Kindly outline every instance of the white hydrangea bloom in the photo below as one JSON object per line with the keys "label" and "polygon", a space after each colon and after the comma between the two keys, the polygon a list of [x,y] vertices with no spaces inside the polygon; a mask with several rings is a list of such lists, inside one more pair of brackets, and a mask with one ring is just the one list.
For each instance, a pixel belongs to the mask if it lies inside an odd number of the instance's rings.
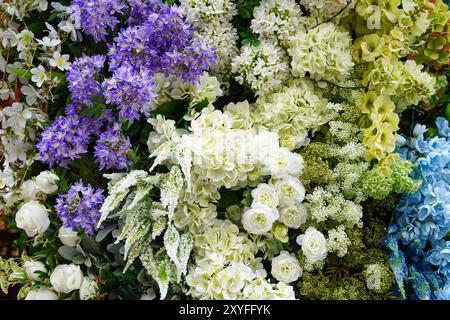
{"label": "white hydrangea bloom", "polygon": [[202,110],[191,123],[191,133],[183,135],[180,142],[186,150],[192,151],[192,173],[219,188],[223,186],[227,188],[244,187],[250,182],[256,182],[263,175],[279,176],[286,174],[299,175],[303,167],[303,160],[300,155],[289,152],[286,148],[280,148],[279,139],[276,133],[265,131],[234,129],[233,125],[235,120],[229,116],[230,112],[222,112],[210,106]]}
{"label": "white hydrangea bloom", "polygon": [[253,120],[252,110],[250,105],[247,100],[235,103],[232,102],[223,107],[223,114],[231,119],[231,125],[233,129],[241,129],[245,130],[250,129],[253,125],[254,121]]}
{"label": "white hydrangea bloom", "polygon": [[154,118],[150,118],[146,121],[153,126],[153,131],[149,135],[147,142],[147,145],[150,152],[152,152],[161,145],[165,142],[169,140],[176,131],[175,121],[170,119],[166,120],[164,116],[159,114]]}
{"label": "white hydrangea bloom", "polygon": [[254,257],[259,248],[244,234],[239,232],[239,228],[228,220],[215,220],[214,224],[203,233],[196,235],[194,248],[195,254],[195,265],[190,271],[186,278],[189,289],[189,294],[198,299],[230,299],[234,300],[255,299],[295,299],[293,288],[283,283],[272,284],[265,280],[266,274],[259,259]]}
{"label": "white hydrangea bloom", "polygon": [[292,59],[292,75],[303,78],[308,71],[312,79],[319,80],[325,80],[336,83],[345,79],[348,75],[350,70],[354,64],[352,60],[352,39],[349,33],[331,22],[327,22],[305,32],[300,30],[292,37],[289,45],[288,52]]}
{"label": "white hydrangea bloom", "polygon": [[337,20],[347,15],[355,5],[358,0],[300,0],[301,4],[310,10],[312,16],[319,18],[322,21],[332,17],[338,13],[340,14],[334,18]]}
{"label": "white hydrangea bloom", "polygon": [[295,33],[296,30],[303,27],[301,24],[301,17],[302,13],[299,5],[293,0],[262,0],[260,5],[254,8],[253,14],[253,18],[251,22],[251,28],[253,32],[258,34],[263,38],[272,38],[276,40],[283,41]]}
{"label": "white hydrangea bloom", "polygon": [[287,57],[284,52],[275,42],[268,40],[262,40],[260,44],[256,47],[250,44],[246,45],[241,48],[241,53],[232,60],[232,72],[236,74],[236,80],[240,83],[249,85],[255,91],[256,95],[263,95],[277,90],[290,75]]}
{"label": "white hydrangea bloom", "polygon": [[280,134],[280,142],[282,146],[292,150],[307,143],[308,139],[308,130],[314,131],[338,115],[339,107],[329,103],[314,86],[312,82],[306,79],[292,81],[288,86],[284,86],[280,91],[258,98],[254,109],[253,116],[257,126]]}

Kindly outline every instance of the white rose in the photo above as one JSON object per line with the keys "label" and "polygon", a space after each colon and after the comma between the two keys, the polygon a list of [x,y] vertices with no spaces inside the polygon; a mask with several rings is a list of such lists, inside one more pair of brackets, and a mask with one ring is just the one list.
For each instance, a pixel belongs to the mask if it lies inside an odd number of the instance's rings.
{"label": "white rose", "polygon": [[80,297],[81,300],[85,300],[94,299],[97,295],[99,287],[98,286],[96,282],[92,280],[88,277],[84,277],[84,278],[79,291]]}
{"label": "white rose", "polygon": [[18,228],[24,229],[29,237],[33,237],[37,234],[41,234],[46,231],[50,224],[50,221],[48,217],[48,210],[43,205],[38,202],[33,200],[28,202],[21,206],[15,217],[16,224]]}
{"label": "white rose", "polygon": [[308,263],[312,264],[325,259],[327,255],[327,243],[324,235],[313,227],[309,227],[305,232],[305,234],[298,236],[296,240],[298,244],[302,246],[302,250],[306,257]]}
{"label": "white rose", "polygon": [[38,189],[47,194],[51,194],[55,192],[58,188],[57,183],[59,181],[59,177],[51,172],[49,171],[42,171],[36,178],[36,184]]}
{"label": "white rose", "polygon": [[263,234],[271,230],[273,223],[279,218],[279,214],[277,210],[261,204],[257,204],[243,213],[242,222],[244,229],[250,233],[257,234]]}
{"label": "white rose", "polygon": [[268,184],[264,183],[260,183],[256,188],[252,190],[251,194],[253,199],[253,204],[258,204],[258,203],[269,207],[274,209],[278,206],[279,202],[278,196],[276,191],[275,188]]}
{"label": "white rose", "polygon": [[20,188],[20,193],[23,200],[27,201],[34,200],[36,199],[36,195],[39,190],[37,188],[35,181],[31,180],[27,180],[23,182]]}
{"label": "white rose", "polygon": [[30,290],[25,298],[25,300],[58,300],[58,297],[56,293],[48,288],[44,287],[42,287],[37,290]]}
{"label": "white rose", "polygon": [[281,251],[279,256],[272,258],[272,264],[271,273],[274,277],[276,279],[287,284],[297,280],[303,273],[303,269],[301,268],[297,259],[286,251]]}
{"label": "white rose", "polygon": [[38,271],[41,271],[47,274],[47,270],[45,266],[42,262],[30,260],[30,261],[25,262],[23,266],[29,278],[34,281],[39,281],[41,276],[39,273],[35,273]]}
{"label": "white rose", "polygon": [[59,292],[66,293],[76,290],[80,288],[83,280],[83,274],[79,266],[73,264],[67,265],[69,264],[61,264],[56,267],[53,271],[50,277],[50,282],[55,290]]}
{"label": "white rose", "polygon": [[280,202],[280,206],[286,207],[291,206],[295,204],[300,203],[304,200],[305,194],[305,189],[303,185],[298,178],[290,176],[286,176],[281,179],[275,180],[274,184],[274,188],[276,189]]}
{"label": "white rose", "polygon": [[58,236],[61,241],[64,245],[73,247],[77,245],[80,241],[79,236],[78,238],[77,232],[73,231],[71,228],[61,227],[60,228],[58,234]]}
{"label": "white rose", "polygon": [[283,147],[279,149],[268,157],[265,161],[266,166],[267,166],[269,171],[272,176],[279,177],[288,174],[295,176],[299,176],[302,172],[303,168],[303,158],[298,154],[290,152],[288,149]]}
{"label": "white rose", "polygon": [[295,229],[301,228],[299,227],[306,222],[307,218],[307,210],[305,205],[301,204],[296,205],[284,208],[280,210],[280,222],[284,223],[287,227]]}

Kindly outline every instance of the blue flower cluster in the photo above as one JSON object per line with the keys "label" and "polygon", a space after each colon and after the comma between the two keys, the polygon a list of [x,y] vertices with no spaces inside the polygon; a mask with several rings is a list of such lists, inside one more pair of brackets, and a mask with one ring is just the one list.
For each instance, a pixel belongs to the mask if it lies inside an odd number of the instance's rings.
{"label": "blue flower cluster", "polygon": [[87,150],[91,134],[97,129],[91,118],[87,117],[82,117],[78,115],[69,115],[67,116],[61,116],[56,118],[52,125],[46,128],[39,139],[37,145],[36,145],[39,150],[39,160],[49,165],[49,167],[53,167],[55,164],[67,168],[69,163],[73,160],[81,157],[81,155],[87,152]]}
{"label": "blue flower cluster", "polygon": [[118,169],[127,169],[131,163],[127,156],[131,149],[131,144],[128,137],[124,138],[120,130],[120,124],[115,123],[101,134],[95,146],[95,151],[94,156],[101,169],[109,169],[113,168]]}
{"label": "blue flower cluster", "polygon": [[113,29],[120,22],[114,14],[122,14],[127,7],[122,0],[72,0],[72,7],[71,14],[80,24],[84,33],[92,36],[95,41],[105,41],[108,34],[108,29]]}
{"label": "blue flower cluster", "polygon": [[395,275],[401,296],[405,299],[408,295],[407,290],[407,283],[413,288],[413,298],[424,299],[442,299],[450,297],[450,241],[445,240],[450,230],[450,131],[448,121],[443,118],[437,118],[436,123],[439,135],[425,139],[424,134],[426,130],[425,126],[416,125],[413,132],[413,137],[407,140],[403,137],[399,137],[397,143],[397,151],[403,159],[412,161],[417,167],[414,173],[424,181],[416,193],[402,195],[394,213],[393,219],[384,242],[389,252],[391,265]]}
{"label": "blue flower cluster", "polygon": [[[127,3],[117,0],[72,0],[73,14],[79,19],[85,33],[92,35],[96,41],[105,41],[109,29],[113,29],[119,23],[114,14],[122,14],[129,9],[128,27],[120,30],[113,43],[108,45],[108,68],[112,75],[100,83],[98,77],[106,61],[106,57],[101,55],[87,56],[83,55],[74,61],[67,72],[68,87],[73,101],[66,109],[66,117],[60,117],[49,127],[44,132],[38,145],[40,160],[51,167],[55,164],[65,167],[73,160],[87,152],[89,142],[93,135],[98,135],[105,121],[95,120],[88,116],[82,116],[82,112],[93,105],[92,99],[103,95],[107,104],[116,105],[119,112],[119,120],[125,119],[132,122],[139,119],[141,114],[149,117],[151,109],[155,107],[157,94],[155,90],[154,73],[163,73],[167,76],[173,75],[194,84],[205,70],[209,69],[215,60],[212,48],[205,48],[193,39],[193,29],[183,11],[176,5],[170,6],[159,1],[148,1],[132,0]],[[123,138],[118,125],[109,128],[102,134],[95,148],[95,158],[101,169],[127,169],[130,163],[126,156],[131,147],[129,141]],[[109,115],[108,126],[113,122],[111,110],[106,109]],[[114,144],[102,144],[114,136]]]}
{"label": "blue flower cluster", "polygon": [[99,82],[95,78],[96,75],[100,73],[106,59],[103,55],[97,55],[90,57],[83,54],[82,57],[76,59],[69,68],[66,74],[68,82],[68,89],[71,94],[74,107],[83,104],[88,106],[92,106],[91,99],[100,94],[101,92],[101,87]]}
{"label": "blue flower cluster", "polygon": [[[168,76],[172,75],[194,84],[202,73],[215,63],[214,49],[204,47],[193,38],[193,29],[183,11],[176,5],[171,6],[155,1],[151,2],[147,5],[133,1],[131,7],[131,13],[127,28],[121,29],[113,43],[108,45],[109,49],[108,55],[109,70],[114,74],[103,82],[104,95],[108,103],[117,104],[120,118],[132,121],[139,119],[140,112],[147,116],[156,103],[156,94],[154,90],[153,74],[162,73]],[[141,8],[146,14],[140,16],[137,8]]]}
{"label": "blue flower cluster", "polygon": [[74,230],[84,230],[86,234],[92,234],[97,223],[101,215],[100,210],[105,198],[103,194],[104,190],[102,189],[94,189],[88,184],[85,188],[81,180],[74,184],[69,190],[67,194],[58,194],[57,203],[55,207],[58,216],[63,222],[64,227],[73,229]]}

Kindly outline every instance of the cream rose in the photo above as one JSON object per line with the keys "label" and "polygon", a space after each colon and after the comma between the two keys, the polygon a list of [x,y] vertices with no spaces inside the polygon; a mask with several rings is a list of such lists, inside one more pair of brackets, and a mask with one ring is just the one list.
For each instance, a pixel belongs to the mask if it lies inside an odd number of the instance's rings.
{"label": "cream rose", "polygon": [[307,210],[305,205],[301,204],[297,204],[289,207],[284,208],[280,210],[280,222],[284,223],[287,227],[295,229],[301,228],[299,227],[306,222],[307,218]]}
{"label": "cream rose", "polygon": [[46,231],[50,224],[50,221],[48,215],[48,210],[43,205],[38,202],[33,200],[28,202],[21,206],[15,217],[16,224],[18,228],[24,229],[29,237],[33,237],[37,234],[41,234]]}
{"label": "cream rose", "polygon": [[39,273],[35,273],[38,271],[42,271],[41,272],[47,273],[47,269],[43,263],[38,261],[31,260],[26,262],[25,262],[23,266],[29,278],[30,279],[34,281],[39,281],[41,276]]}
{"label": "cream rose", "polygon": [[38,189],[43,192],[47,194],[51,194],[55,192],[58,188],[57,183],[59,181],[59,177],[51,172],[49,171],[42,171],[36,178],[36,184]]}
{"label": "cream rose", "polygon": [[251,194],[253,199],[253,204],[261,204],[269,207],[274,209],[278,206],[279,202],[278,196],[276,191],[274,187],[268,184],[264,183],[260,183],[256,188],[252,190]]}
{"label": "cream rose", "polygon": [[327,242],[323,234],[317,230],[313,227],[309,227],[305,232],[305,234],[298,236],[296,240],[298,244],[302,246],[302,250],[306,258],[306,262],[312,264],[325,259],[327,255]]}
{"label": "cream rose", "polygon": [[283,178],[275,180],[274,187],[277,193],[280,202],[280,206],[286,207],[294,205],[303,201],[305,196],[305,189],[303,185],[298,178],[290,176],[284,176]]}
{"label": "cream rose", "polygon": [[50,277],[50,282],[56,291],[64,293],[68,293],[74,290],[80,289],[83,279],[83,274],[79,266],[73,264],[67,265],[69,264],[61,264],[56,267],[53,271]]}
{"label": "cream rose", "polygon": [[271,230],[273,223],[279,218],[279,214],[277,210],[261,204],[257,204],[243,213],[242,222],[244,229],[250,233],[257,234],[263,234]]}
{"label": "cream rose", "polygon": [[278,256],[273,258],[272,261],[271,273],[274,277],[276,279],[287,284],[297,280],[303,273],[303,269],[301,268],[297,259],[286,251],[282,251]]}
{"label": "cream rose", "polygon": [[36,181],[31,180],[27,180],[23,182],[20,188],[20,194],[23,200],[27,201],[34,200],[36,199],[36,195],[38,191],[39,191],[35,182]]}
{"label": "cream rose", "polygon": [[50,288],[42,287],[40,289],[34,290],[29,291],[26,297],[25,296],[25,300],[58,300],[58,296],[54,291],[49,289]]}
{"label": "cream rose", "polygon": [[77,245],[80,241],[80,239],[78,236],[77,232],[73,231],[71,228],[61,227],[58,233],[58,237],[64,245],[70,246],[73,247]]}

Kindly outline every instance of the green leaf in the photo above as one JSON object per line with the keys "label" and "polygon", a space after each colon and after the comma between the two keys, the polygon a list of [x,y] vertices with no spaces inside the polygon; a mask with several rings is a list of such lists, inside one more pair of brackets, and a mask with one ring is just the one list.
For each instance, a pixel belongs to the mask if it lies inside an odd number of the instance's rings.
{"label": "green leaf", "polygon": [[32,31],[35,37],[40,38],[40,37],[43,33],[43,29],[44,31],[46,28],[44,21],[45,20],[37,20],[30,23],[27,26],[28,30]]}
{"label": "green leaf", "polygon": [[250,38],[245,38],[241,41],[241,45],[244,46],[251,43],[252,41],[252,39]]}
{"label": "green leaf", "polygon": [[104,104],[100,103],[96,104],[95,104],[91,107],[85,109],[81,114],[81,116],[90,116],[94,118],[95,120],[99,118],[106,107]]}
{"label": "green leaf", "polygon": [[50,22],[56,19],[59,13],[60,12],[54,11],[56,12],[51,13],[47,20],[47,22]]}
{"label": "green leaf", "polygon": [[156,116],[156,115],[160,114],[164,116],[168,119],[177,120],[181,119],[186,112],[187,112],[189,104],[188,101],[182,100],[173,100],[162,104],[156,109],[152,111],[152,114]]}
{"label": "green leaf", "polygon": [[56,77],[60,79],[59,85],[57,86],[64,86],[67,82],[66,75],[62,72],[54,70],[52,70],[51,73],[53,78],[57,78]]}
{"label": "green leaf", "polygon": [[20,248],[24,248],[26,244],[27,238],[28,238],[25,232],[26,231],[21,230],[17,239],[12,242],[17,245]]}
{"label": "green leaf", "polygon": [[209,105],[209,103],[208,99],[205,98],[205,99],[195,105],[194,107],[196,111],[200,112],[201,110]]}
{"label": "green leaf", "polygon": [[32,75],[32,74],[30,71],[19,68],[8,66],[8,70],[20,78],[22,78],[31,79]]}
{"label": "green leaf", "polygon": [[244,19],[250,19],[252,16],[252,14],[247,8],[243,7],[239,7],[238,10],[240,17]]}
{"label": "green leaf", "polygon": [[225,209],[233,205],[237,205],[240,204],[240,199],[237,191],[233,191],[225,188],[221,188],[220,193],[221,197],[219,202],[216,207],[220,208]]}
{"label": "green leaf", "polygon": [[252,41],[252,45],[255,47],[259,46],[261,42],[259,39],[253,39]]}
{"label": "green leaf", "polygon": [[248,207],[251,206],[253,199],[251,194],[252,190],[249,188],[250,189],[246,189],[243,193],[243,197],[244,197],[241,202],[241,204]]}

